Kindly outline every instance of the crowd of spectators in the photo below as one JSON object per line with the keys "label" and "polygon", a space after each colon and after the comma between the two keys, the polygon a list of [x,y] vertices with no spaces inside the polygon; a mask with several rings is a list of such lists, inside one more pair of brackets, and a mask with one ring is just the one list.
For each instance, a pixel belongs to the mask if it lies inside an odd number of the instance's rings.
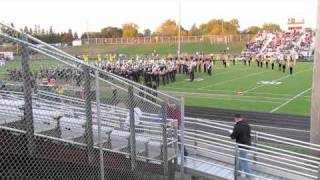
{"label": "crowd of spectators", "polygon": [[281,32],[259,32],[255,37],[255,38],[246,44],[246,49],[241,53],[246,56],[254,55],[258,55],[289,56],[287,55],[293,56],[297,56],[301,59],[309,59],[313,55],[314,47],[314,42],[315,32],[311,31],[285,31]]}

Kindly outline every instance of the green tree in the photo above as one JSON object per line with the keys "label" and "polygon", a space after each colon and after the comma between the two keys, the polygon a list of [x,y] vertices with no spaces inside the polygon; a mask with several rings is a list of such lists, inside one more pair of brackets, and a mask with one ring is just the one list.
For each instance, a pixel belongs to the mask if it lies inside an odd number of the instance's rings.
{"label": "green tree", "polygon": [[202,33],[195,23],[194,23],[191,28],[188,34],[193,36],[197,36],[202,35]]}
{"label": "green tree", "polygon": [[73,36],[75,40],[79,39],[77,32],[75,32]]}
{"label": "green tree", "polygon": [[[179,27],[174,20],[170,20],[170,19],[164,22],[157,28],[156,33],[159,36],[177,36],[179,31]],[[187,35],[187,31],[182,27],[181,28],[181,35]]]}
{"label": "green tree", "polygon": [[151,30],[149,29],[145,29],[143,35],[145,37],[150,37],[151,35]]}
{"label": "green tree", "polygon": [[282,31],[280,27],[280,25],[273,23],[265,23],[262,27],[263,30],[268,31],[274,32],[278,31]]}
{"label": "green tree", "polygon": [[248,27],[245,31],[244,29],[244,33],[249,34],[256,34],[263,29],[259,28],[261,27],[255,26],[252,26]]}
{"label": "green tree", "polygon": [[27,26],[25,26],[23,32],[28,33],[29,30]]}
{"label": "green tree", "polygon": [[127,24],[123,24],[122,29],[122,33],[123,31],[122,37],[137,37],[138,33],[138,29],[139,29],[138,25],[137,25],[133,23],[125,23]]}
{"label": "green tree", "polygon": [[213,35],[232,34],[239,34],[239,30],[240,26],[239,27],[239,22],[237,19],[233,19],[229,21],[225,21],[222,19],[213,19],[205,23],[201,24],[199,27],[201,34],[206,35]]}
{"label": "green tree", "polygon": [[109,27],[111,26],[101,29],[101,36],[104,38],[117,38],[122,37],[122,29],[115,27]]}

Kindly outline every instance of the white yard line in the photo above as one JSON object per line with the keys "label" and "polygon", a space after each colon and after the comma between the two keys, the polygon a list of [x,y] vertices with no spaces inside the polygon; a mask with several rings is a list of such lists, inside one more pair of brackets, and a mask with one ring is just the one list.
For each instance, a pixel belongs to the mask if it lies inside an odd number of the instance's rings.
{"label": "white yard line", "polygon": [[215,86],[223,84],[234,81],[240,79],[256,75],[265,73],[267,72],[256,72],[258,73],[247,74],[249,75],[242,76],[232,79],[216,83],[200,88],[198,88],[198,90],[202,90]]}
{"label": "white yard line", "polygon": [[305,93],[311,90],[313,88],[308,88],[310,89],[305,90],[298,94],[293,97],[279,106],[271,110],[270,113],[272,113],[276,111],[285,106],[291,102]]}
{"label": "white yard line", "polygon": [[[285,100],[288,100],[288,98],[273,98],[262,96],[264,97],[258,96],[241,96],[237,95],[221,94],[213,94],[203,93],[185,92],[184,92],[166,91],[163,91],[169,94],[174,94],[181,95],[181,94],[193,97],[202,98],[229,98],[243,100],[251,100],[265,102],[270,102],[279,104]],[[270,100],[272,101],[269,101]]]}
{"label": "white yard line", "polygon": [[[214,67],[212,71],[212,76],[208,76],[206,71],[206,74],[203,69],[202,69],[201,73],[197,72],[195,74],[195,78],[201,78],[205,79],[207,78],[214,77],[229,73],[232,72],[230,73],[234,72],[239,72],[246,70],[247,69],[242,69],[239,71],[239,69],[237,69],[234,71],[233,70],[229,71],[224,71],[220,73],[220,71],[217,75],[216,73],[218,73],[215,71],[225,69],[227,68],[222,67],[224,68],[218,68],[214,69]],[[186,81],[182,81],[178,82],[175,82],[174,85],[184,83],[186,83]],[[178,76],[178,74],[181,75],[185,75],[186,77],[187,79],[188,77],[188,75],[180,73],[181,74],[177,73]]]}
{"label": "white yard line", "polygon": [[[270,81],[272,82],[276,82],[281,80],[286,79],[290,77],[296,76],[297,74],[302,73],[310,70],[308,69],[309,70],[300,71],[292,75],[288,75],[277,79]],[[256,86],[252,88],[248,89],[242,92],[244,92],[244,93],[252,91],[261,87],[265,86],[265,84],[261,84],[263,85]]]}
{"label": "white yard line", "polygon": [[[263,95],[264,97],[269,95],[274,96],[280,96],[286,98],[290,98],[295,95],[293,94],[282,94],[272,93],[254,92],[250,92],[250,95]],[[169,87],[165,87],[160,91],[167,92],[172,92],[179,90],[179,92],[175,92],[176,93],[183,92],[181,93],[185,92],[186,88],[179,88]],[[208,92],[215,92],[210,94],[215,94],[232,93],[237,93],[238,91],[223,90],[219,90],[215,89],[217,90],[202,90]],[[201,94],[202,92],[198,92],[197,90],[191,90],[193,91],[188,91],[185,93],[197,93]],[[300,96],[306,98],[311,98],[311,96],[306,95],[304,96]],[[204,94],[208,94],[210,93],[207,93],[203,92]],[[256,96],[259,97],[261,96]]]}

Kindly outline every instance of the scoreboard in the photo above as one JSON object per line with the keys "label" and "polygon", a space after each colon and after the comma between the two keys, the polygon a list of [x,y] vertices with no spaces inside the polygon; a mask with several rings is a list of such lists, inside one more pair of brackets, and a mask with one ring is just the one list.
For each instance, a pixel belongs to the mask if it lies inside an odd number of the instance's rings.
{"label": "scoreboard", "polygon": [[293,30],[291,31],[295,30],[297,31],[301,31],[303,30],[305,25],[305,21],[303,20],[297,20],[294,18],[289,18],[288,21],[287,26],[288,24],[288,30]]}

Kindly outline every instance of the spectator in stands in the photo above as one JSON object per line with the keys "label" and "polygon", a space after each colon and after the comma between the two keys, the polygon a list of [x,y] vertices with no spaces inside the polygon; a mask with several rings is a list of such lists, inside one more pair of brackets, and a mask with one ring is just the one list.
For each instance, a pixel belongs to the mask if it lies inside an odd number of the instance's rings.
{"label": "spectator in stands", "polygon": [[[181,112],[179,108],[174,102],[170,102],[170,100],[167,105],[167,119],[171,119],[174,120],[172,125],[173,127],[174,128],[179,129],[181,124]],[[184,147],[184,156],[188,156],[188,153],[186,147]],[[181,145],[180,144],[178,145],[179,149],[181,149]],[[180,141],[180,137],[178,135],[178,141]]]}
{"label": "spectator in stands", "polygon": [[[235,114],[235,115],[234,119],[236,124],[235,124],[232,132],[230,129],[231,137],[231,138],[236,140],[236,143],[240,144],[239,147],[239,156],[240,158],[249,159],[248,152],[247,150],[251,149],[247,146],[251,146],[251,128],[249,124],[242,118],[241,114]],[[251,169],[248,161],[246,160],[240,160],[242,159],[239,160],[240,164],[240,171],[247,173],[246,176],[249,179],[251,179],[250,173],[251,175]],[[245,146],[241,146],[241,144],[243,145]]]}

